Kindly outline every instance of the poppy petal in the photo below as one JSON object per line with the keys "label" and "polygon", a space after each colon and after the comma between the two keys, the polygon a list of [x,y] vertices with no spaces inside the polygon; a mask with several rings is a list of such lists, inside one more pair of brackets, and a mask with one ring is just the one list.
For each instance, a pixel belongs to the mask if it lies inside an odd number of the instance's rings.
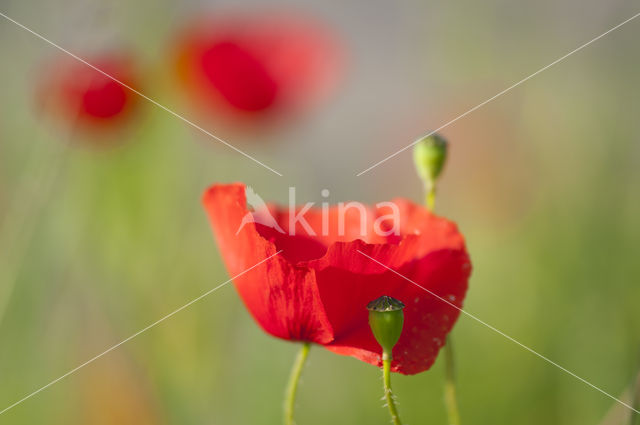
{"label": "poppy petal", "polygon": [[[371,220],[385,216],[384,207],[364,208],[359,214],[346,214],[342,219],[342,232],[336,232],[336,221],[342,212],[339,207],[320,211],[304,207],[292,212],[274,205],[266,206],[270,222],[261,222],[247,210],[245,187],[240,184],[214,186],[207,191],[204,200],[227,267],[232,275],[239,273],[279,250],[284,250],[274,261],[259,267],[234,281],[238,291],[254,317],[266,331],[281,338],[319,343],[335,353],[351,356],[381,367],[381,350],[369,328],[366,304],[384,294],[398,299],[406,305],[403,333],[393,351],[392,371],[408,374],[414,374],[428,369],[433,363],[449,332],[457,320],[467,288],[471,267],[464,241],[455,224],[403,199],[393,200],[399,215],[398,234],[374,234]],[[301,212],[305,213],[305,223],[289,220]]]}
{"label": "poppy petal", "polygon": [[[449,332],[459,316],[459,309],[466,291],[470,268],[469,260],[465,251],[446,248],[433,251],[421,257],[413,257],[410,251],[394,246],[368,245],[358,241],[344,245],[339,249],[331,249],[323,268],[316,271],[316,280],[325,310],[334,329],[335,339],[325,347],[339,354],[349,355],[378,366],[382,366],[381,349],[369,329],[367,303],[383,295],[388,295],[405,303],[403,332],[393,351],[392,371],[413,374],[429,369],[433,363]],[[376,262],[377,261],[394,270],[397,274]],[[347,261],[350,267],[343,267]]]}
{"label": "poppy petal", "polygon": [[[312,271],[304,268],[296,267],[280,255],[260,265],[233,280],[236,289],[254,318],[264,330],[274,336],[290,340],[300,340],[323,344],[333,339],[333,332],[322,307]],[[236,276],[279,251],[274,243],[264,238],[257,232],[255,223],[249,221],[242,227],[242,220],[247,214],[245,189],[243,184],[215,185],[204,194],[203,202],[206,208],[224,260],[230,274]]]}

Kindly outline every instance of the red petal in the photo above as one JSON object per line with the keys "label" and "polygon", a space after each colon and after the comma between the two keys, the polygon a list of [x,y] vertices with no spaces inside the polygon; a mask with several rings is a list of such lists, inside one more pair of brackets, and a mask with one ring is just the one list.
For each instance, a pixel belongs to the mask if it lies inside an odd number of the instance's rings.
{"label": "red petal", "polygon": [[273,117],[282,112],[292,113],[318,102],[334,91],[343,68],[344,56],[341,46],[330,29],[304,16],[256,13],[240,13],[213,17],[201,17],[189,23],[187,30],[178,37],[176,48],[178,73],[193,97],[203,106],[241,118],[255,120],[264,117]]}
{"label": "red petal", "polygon": [[[439,350],[458,317],[459,311],[454,307],[437,298],[433,293],[460,308],[466,291],[470,268],[469,259],[464,249],[441,248],[421,256],[415,256],[419,251],[414,244],[419,244],[421,238],[406,239],[401,245],[368,245],[358,241],[330,249],[326,257],[316,263],[321,267],[316,273],[317,283],[325,310],[334,329],[335,340],[326,347],[339,354],[350,355],[375,365],[381,365],[381,350],[369,329],[367,303],[383,295],[387,295],[400,300],[406,305],[403,333],[393,351],[392,370],[410,375],[426,370],[433,364]],[[405,279],[362,254],[363,253],[388,266],[410,280]]]}
{"label": "red petal", "polygon": [[[280,254],[233,280],[235,286],[249,311],[265,331],[277,337],[290,340],[301,340],[324,344],[334,339],[331,326],[326,317],[313,277],[313,272],[305,268],[295,267]],[[236,231],[240,228],[243,218],[247,213],[244,185],[240,184],[212,186],[204,195],[203,202],[206,208],[224,260],[230,274],[236,276],[277,252],[276,245],[260,236],[254,223],[247,223],[236,236]]]}
{"label": "red petal", "polygon": [[54,115],[59,115],[73,126],[77,124],[88,129],[103,129],[108,127],[117,128],[130,116],[138,102],[138,96],[130,90],[104,74],[106,74],[131,87],[136,87],[136,73],[132,62],[126,55],[110,54],[105,54],[89,60],[93,65],[104,73],[99,72],[87,65],[65,57],[58,58],[47,66],[47,75],[43,77],[40,90],[41,101],[44,107],[51,111]]}
{"label": "red petal", "polygon": [[[405,302],[405,326],[399,342],[394,349],[392,367],[394,371],[411,374],[428,369],[433,363],[441,346],[460,313],[454,306],[461,307],[471,269],[463,238],[453,223],[405,200],[394,200],[400,212],[400,235],[381,236],[373,232],[373,220],[389,213],[384,207],[355,210],[345,213],[343,237],[339,231],[341,210],[337,207],[326,210],[327,221],[323,222],[323,211],[310,209],[304,215],[307,225],[297,222],[294,236],[290,235],[290,212],[271,205],[270,211],[282,233],[271,227],[248,223],[236,237],[234,233],[247,213],[243,185],[213,186],[205,196],[205,202],[227,264],[232,274],[238,273],[279,250],[284,250],[273,265],[253,274],[255,282],[252,286],[236,284],[249,309],[260,324],[270,333],[288,339],[304,339],[323,344],[336,353],[350,355],[375,365],[381,365],[381,351],[368,326],[367,303],[385,294]],[[367,257],[368,255],[414,282],[405,279]],[[453,306],[437,298],[434,294],[449,301]]]}
{"label": "red petal", "polygon": [[265,67],[257,58],[239,44],[231,40],[222,39],[213,44],[202,53],[201,62],[202,70],[210,82],[232,106],[244,111],[259,111],[270,107],[276,99],[278,91],[278,86]]}
{"label": "red petal", "polygon": [[[392,370],[410,375],[426,370],[433,364],[439,350],[458,317],[460,311],[433,295],[434,294],[461,308],[471,269],[463,238],[454,223],[434,215],[425,209],[405,200],[397,199],[393,201],[400,209],[400,242],[390,240],[387,244],[367,244],[360,240],[349,242],[334,242],[323,257],[309,262],[308,266],[316,271],[316,280],[325,310],[334,329],[335,340],[326,347],[339,354],[350,355],[375,365],[381,365],[381,350],[369,329],[367,303],[383,295],[391,296],[405,303],[405,323],[401,337],[393,352]],[[360,219],[350,221],[351,226],[359,231]],[[402,277],[377,263],[371,257],[407,278]],[[377,211],[372,215],[379,216],[381,212]]]}

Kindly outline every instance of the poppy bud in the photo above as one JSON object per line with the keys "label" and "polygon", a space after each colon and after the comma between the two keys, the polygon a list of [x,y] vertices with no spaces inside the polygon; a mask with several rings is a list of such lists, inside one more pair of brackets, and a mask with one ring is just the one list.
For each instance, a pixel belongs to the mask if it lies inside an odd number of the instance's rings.
{"label": "poppy bud", "polygon": [[437,133],[434,133],[419,140],[414,146],[413,155],[416,168],[419,175],[427,186],[432,186],[442,170],[446,160],[447,154],[447,141]]}
{"label": "poppy bud", "polygon": [[367,306],[369,313],[369,324],[374,336],[383,349],[383,360],[390,360],[393,347],[398,341],[402,332],[404,319],[403,310],[405,306],[402,302],[394,298],[387,296],[382,296],[370,302]]}

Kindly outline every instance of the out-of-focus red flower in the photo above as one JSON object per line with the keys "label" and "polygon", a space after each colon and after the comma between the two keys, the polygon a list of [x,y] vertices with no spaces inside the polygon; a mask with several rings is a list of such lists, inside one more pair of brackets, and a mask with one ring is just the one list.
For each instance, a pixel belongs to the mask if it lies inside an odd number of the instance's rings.
{"label": "out-of-focus red flower", "polygon": [[301,226],[296,226],[295,235],[290,232],[290,211],[273,205],[266,206],[281,229],[249,221],[237,232],[248,212],[244,184],[214,185],[206,191],[203,201],[224,260],[230,274],[235,276],[282,249],[280,254],[235,279],[234,284],[249,311],[265,331],[279,338],[317,343],[338,354],[348,355],[381,367],[381,350],[369,328],[366,304],[383,295],[388,295],[406,304],[404,330],[393,352],[392,370],[406,374],[413,374],[429,369],[459,315],[458,310],[361,254],[359,250],[384,264],[459,307],[465,295],[471,268],[463,237],[454,223],[434,215],[424,208],[402,199],[394,200],[400,211],[399,235],[382,236],[373,231],[373,220],[390,213],[385,207],[367,208],[366,233],[360,237],[361,213],[350,208],[344,218],[344,232],[340,232],[339,208],[330,208],[324,218],[322,209],[309,209],[304,216],[316,236],[312,236]]}
{"label": "out-of-focus red flower", "polygon": [[189,25],[187,30],[179,37],[177,44],[177,68],[179,76],[192,98],[211,113],[229,118],[248,118],[252,121],[303,108],[318,101],[332,92],[342,69],[343,57],[342,50],[331,31],[311,19],[290,15],[239,14],[225,17],[199,19]]}
{"label": "out-of-focus red flower", "polygon": [[[138,96],[126,87],[83,63],[69,57],[60,57],[48,64],[47,71],[42,80],[39,98],[43,108],[49,113],[56,116],[69,126],[98,131],[118,128],[130,118],[139,101]],[[123,83],[131,87],[137,87],[137,76],[130,59],[115,55],[107,55],[88,59],[89,63]]]}

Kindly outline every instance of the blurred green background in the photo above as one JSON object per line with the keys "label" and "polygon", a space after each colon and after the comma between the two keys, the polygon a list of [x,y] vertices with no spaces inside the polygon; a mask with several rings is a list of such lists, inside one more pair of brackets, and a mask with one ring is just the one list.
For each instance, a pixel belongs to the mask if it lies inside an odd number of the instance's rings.
{"label": "blurred green background", "polygon": [[[45,60],[58,51],[5,19],[0,24],[0,410],[227,279],[199,199],[206,185],[239,180],[253,186],[263,198],[286,203],[288,186],[296,186],[300,202],[321,201],[320,189],[330,189],[332,203],[351,199],[373,203],[399,196],[423,199],[408,150],[358,178],[355,174],[638,12],[633,1],[487,1],[231,2],[48,0],[36,3],[2,0],[1,11],[81,56],[114,44],[133,48],[143,69],[143,93],[189,117],[190,109],[172,80],[168,49],[176,30],[198,10],[220,11],[255,8],[303,11],[331,27],[343,44],[349,59],[339,88],[323,105],[275,130],[245,135],[198,118],[197,123],[285,174],[276,176],[147,102],[143,103],[135,124],[118,136],[118,147],[96,148],[70,137],[39,114],[34,104],[35,83]],[[633,21],[441,132],[451,141],[450,159],[438,193],[438,212],[455,220],[466,236],[474,267],[465,309],[617,397],[630,386],[640,358],[640,264],[637,245],[640,240],[640,122],[638,22]],[[0,416],[2,424],[280,424],[282,393],[297,346],[266,336],[254,323],[229,285]],[[454,330],[462,420],[466,424],[598,424],[613,405],[612,400],[470,319],[462,316]],[[378,369],[314,346],[298,395],[298,424],[387,424]],[[407,424],[446,424],[442,395],[443,368],[440,359],[431,370],[416,376],[393,376],[401,414]],[[621,413],[612,423],[625,423]]]}

